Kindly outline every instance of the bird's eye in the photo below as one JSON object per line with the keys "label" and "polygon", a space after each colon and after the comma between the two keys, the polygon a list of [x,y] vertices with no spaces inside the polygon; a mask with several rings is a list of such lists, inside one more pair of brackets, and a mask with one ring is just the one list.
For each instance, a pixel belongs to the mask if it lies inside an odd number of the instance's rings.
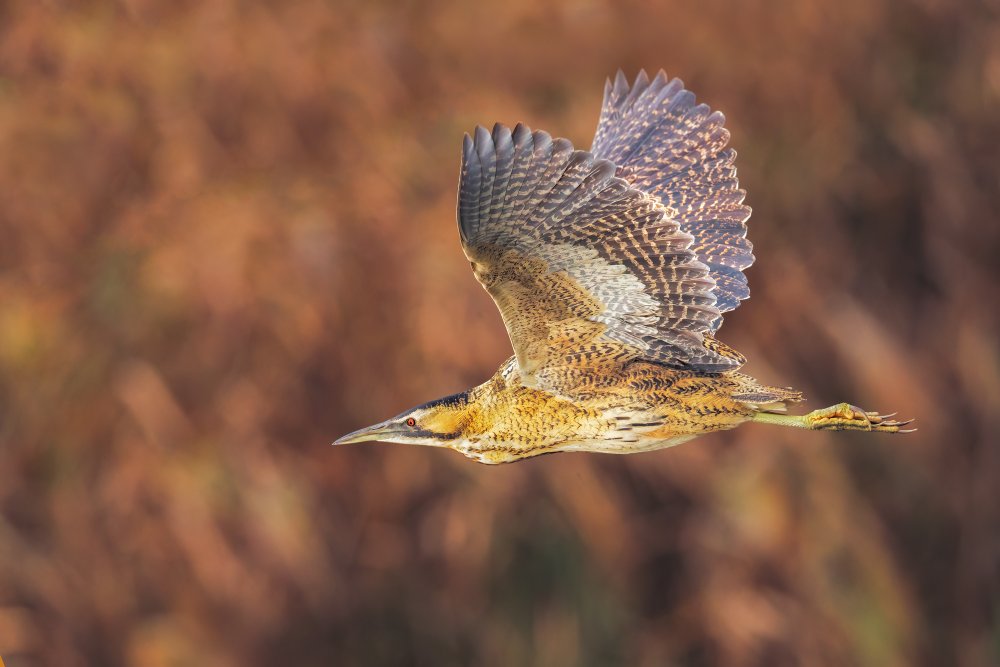
{"label": "bird's eye", "polygon": [[405,424],[410,427],[412,427],[416,425],[416,420],[412,417],[406,419]]}

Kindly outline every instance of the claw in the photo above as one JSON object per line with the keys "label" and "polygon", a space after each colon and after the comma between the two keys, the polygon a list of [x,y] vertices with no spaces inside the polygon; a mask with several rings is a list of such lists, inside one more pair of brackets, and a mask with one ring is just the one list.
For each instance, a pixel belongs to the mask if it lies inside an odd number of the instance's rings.
{"label": "claw", "polygon": [[898,421],[890,419],[882,419],[878,421],[872,421],[873,430],[877,431],[893,433],[900,433],[911,432],[917,429],[902,429],[901,427],[906,426],[914,421],[911,417],[911,419],[902,420]]}
{"label": "claw", "polygon": [[912,423],[913,419],[899,420],[892,419],[897,413],[881,414],[877,412],[869,412],[849,404],[839,404],[830,408],[809,413],[813,424],[812,428],[835,430],[857,430],[881,432],[887,433],[910,432],[899,428]]}

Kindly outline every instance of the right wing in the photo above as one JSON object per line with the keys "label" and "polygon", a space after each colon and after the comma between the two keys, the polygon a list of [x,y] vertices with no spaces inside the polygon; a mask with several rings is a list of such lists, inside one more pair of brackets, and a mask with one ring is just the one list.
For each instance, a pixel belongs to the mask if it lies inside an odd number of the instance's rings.
{"label": "right wing", "polygon": [[681,230],[661,202],[615,176],[616,165],[573,148],[569,141],[518,125],[513,132],[498,124],[491,133],[481,127],[465,138],[457,215],[464,250],[478,279],[494,299],[504,319],[524,381],[544,384],[546,378],[558,375],[544,370],[579,365],[587,360],[644,358],[676,367],[718,371],[739,367],[743,357],[712,338],[711,325],[720,317],[709,272],[690,249],[692,237]]}

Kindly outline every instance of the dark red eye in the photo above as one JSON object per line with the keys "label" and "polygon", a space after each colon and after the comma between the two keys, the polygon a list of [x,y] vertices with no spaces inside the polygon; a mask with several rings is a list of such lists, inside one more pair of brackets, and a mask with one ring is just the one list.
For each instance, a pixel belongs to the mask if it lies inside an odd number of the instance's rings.
{"label": "dark red eye", "polygon": [[412,417],[408,418],[407,418],[405,422],[407,426],[412,427],[416,425],[416,420]]}

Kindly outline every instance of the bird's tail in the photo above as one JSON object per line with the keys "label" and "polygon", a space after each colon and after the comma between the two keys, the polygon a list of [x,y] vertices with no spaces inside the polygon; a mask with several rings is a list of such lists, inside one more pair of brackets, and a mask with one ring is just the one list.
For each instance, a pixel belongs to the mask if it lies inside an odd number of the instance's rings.
{"label": "bird's tail", "polygon": [[759,412],[779,413],[785,412],[787,408],[786,403],[802,402],[804,398],[801,392],[788,388],[782,388],[762,385],[752,378],[740,374],[740,378],[748,382],[738,388],[732,395],[734,399],[746,404]]}

